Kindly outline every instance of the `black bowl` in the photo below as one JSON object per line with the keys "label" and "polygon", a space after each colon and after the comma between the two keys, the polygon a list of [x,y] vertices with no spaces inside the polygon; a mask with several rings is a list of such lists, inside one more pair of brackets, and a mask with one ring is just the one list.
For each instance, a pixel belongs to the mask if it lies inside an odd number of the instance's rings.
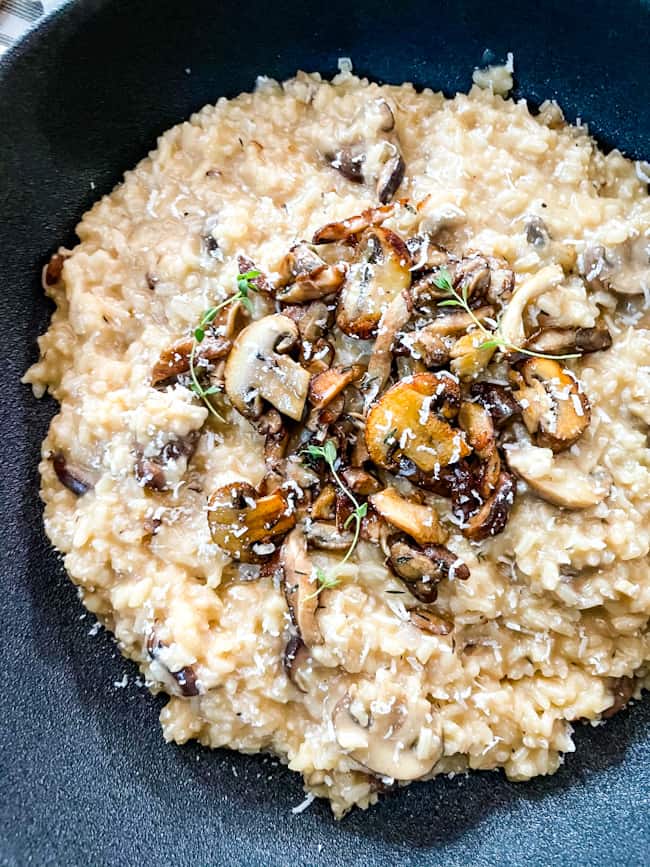
{"label": "black bowl", "polygon": [[[647,3],[595,0],[527,3],[471,1],[436,3],[376,0],[262,3],[253,1],[86,0],[66,6],[23,39],[0,63],[0,264],[3,362],[2,513],[5,517],[2,615],[2,771],[0,783],[1,862],[12,864],[343,864],[347,865],[432,864],[639,864],[648,862],[647,791],[650,745],[647,703],[635,706],[602,727],[577,726],[577,750],[555,776],[513,785],[497,772],[416,785],[390,795],[368,812],[357,811],[337,825],[322,801],[296,816],[290,810],[303,800],[301,781],[270,759],[163,744],[156,716],[162,704],[134,685],[135,667],[123,661],[106,633],[88,637],[93,619],[85,614],[42,532],[36,469],[39,445],[55,407],[52,401],[37,402],[18,379],[36,356],[35,336],[45,328],[50,311],[39,286],[40,267],[60,242],[72,243],[74,225],[84,210],[155,144],[155,136],[207,102],[251,88],[258,73],[285,79],[299,68],[335,73],[337,56],[352,56],[357,72],[392,83],[407,80],[451,92],[468,89],[473,65],[514,52],[519,95],[535,104],[556,96],[572,120],[580,116],[607,148],[616,146],[635,158],[648,157],[650,114],[647,91],[650,8]],[[127,672],[128,687],[115,686]]]}

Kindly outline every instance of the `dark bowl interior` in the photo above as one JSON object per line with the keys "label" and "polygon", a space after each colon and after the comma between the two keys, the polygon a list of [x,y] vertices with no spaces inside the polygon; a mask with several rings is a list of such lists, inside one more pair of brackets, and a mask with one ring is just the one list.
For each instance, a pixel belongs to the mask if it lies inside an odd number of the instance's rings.
{"label": "dark bowl interior", "polygon": [[[650,837],[646,822],[650,740],[647,735],[648,704],[637,705],[602,727],[577,726],[577,750],[554,777],[513,785],[497,772],[416,785],[390,795],[369,812],[356,812],[337,825],[325,803],[317,802],[299,816],[290,811],[303,797],[300,779],[267,758],[164,745],[156,719],[161,703],[134,685],[135,668],[121,659],[108,634],[89,635],[91,624],[42,532],[36,468],[40,441],[55,407],[51,400],[37,402],[18,379],[36,356],[35,336],[45,328],[50,311],[38,285],[41,265],[60,242],[72,243],[75,222],[97,196],[107,192],[154,144],[157,135],[206,103],[251,87],[260,72],[283,79],[301,68],[333,74],[338,56],[351,56],[358,72],[388,82],[412,81],[451,93],[469,87],[473,65],[514,52],[518,94],[534,104],[556,96],[571,119],[587,121],[605,148],[618,147],[632,157],[649,157],[650,113],[647,90],[650,5],[632,0],[615,4],[599,0],[564,2],[386,2],[382,0],[319,3],[144,0],[88,0],[68,5],[34,31],[0,63],[0,298],[3,364],[6,369],[1,448],[5,592],[0,595],[2,626],[2,773],[0,777],[0,862],[11,864],[347,864],[646,864]],[[127,672],[127,688],[115,687]]]}

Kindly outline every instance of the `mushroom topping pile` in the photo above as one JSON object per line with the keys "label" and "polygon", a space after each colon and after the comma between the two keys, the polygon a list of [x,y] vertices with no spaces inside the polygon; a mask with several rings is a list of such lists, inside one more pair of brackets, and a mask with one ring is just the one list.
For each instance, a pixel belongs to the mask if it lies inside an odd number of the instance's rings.
{"label": "mushroom topping pile", "polygon": [[[602,323],[589,328],[538,315],[537,299],[563,282],[564,270],[550,265],[519,282],[507,262],[472,250],[453,252],[435,244],[423,217],[417,234],[405,238],[385,223],[399,225],[400,209],[408,208],[410,222],[418,211],[403,200],[387,203],[404,175],[400,155],[372,169],[370,151],[355,145],[334,154],[330,163],[350,181],[365,184],[374,171],[380,205],[318,229],[310,241],[297,241],[267,277],[246,257],[238,257],[237,293],[206,313],[193,336],[184,337],[162,353],[153,368],[151,384],[161,388],[190,386],[211,410],[213,397],[248,420],[264,441],[266,474],[257,488],[242,480],[217,489],[208,500],[208,522],[213,541],[237,564],[255,564],[260,577],[274,576],[284,591],[293,624],[284,664],[292,679],[309,649],[323,641],[318,620],[321,590],[338,586],[340,565],[348,561],[360,540],[380,547],[387,566],[402,583],[415,625],[433,634],[445,635],[449,625],[423,606],[435,602],[441,582],[469,579],[469,567],[454,553],[454,536],[478,544],[504,531],[513,507],[519,478],[531,493],[567,509],[594,506],[608,493],[604,479],[577,472],[566,452],[588,429],[591,413],[589,398],[566,362],[586,353],[604,351],[611,345],[611,336]],[[346,699],[335,713],[338,730],[359,738],[359,762],[376,771],[392,775],[390,736],[355,720]],[[140,481],[161,495],[169,488],[159,459],[153,455],[135,468]],[[248,292],[263,292],[267,310],[272,300],[276,311],[255,319]],[[388,106],[376,115],[387,145],[396,145]],[[309,549],[338,560],[339,567],[330,573],[313,565]],[[545,243],[543,227],[530,225],[531,244]],[[220,376],[223,386],[202,387],[206,374]],[[175,456],[189,461],[194,441]],[[355,364],[348,361],[355,340],[360,342]],[[80,495],[85,485],[70,480],[68,486]],[[238,309],[253,317],[244,328]],[[413,772],[423,772],[418,759],[412,758]],[[60,462],[54,467],[64,480],[68,478]],[[389,730],[396,731],[402,722],[393,719]],[[212,425],[223,421],[213,409]]]}

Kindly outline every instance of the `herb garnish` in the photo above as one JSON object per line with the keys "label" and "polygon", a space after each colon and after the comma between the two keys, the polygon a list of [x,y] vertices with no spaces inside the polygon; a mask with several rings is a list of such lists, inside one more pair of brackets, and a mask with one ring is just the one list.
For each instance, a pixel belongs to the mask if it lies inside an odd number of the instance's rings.
{"label": "herb garnish", "polygon": [[220,421],[225,421],[214,408],[208,397],[220,391],[219,386],[213,385],[205,389],[199,381],[195,362],[197,349],[205,338],[206,330],[214,321],[220,310],[233,303],[240,302],[248,311],[252,313],[252,305],[249,296],[249,291],[257,291],[257,287],[251,283],[262,273],[253,269],[237,276],[237,292],[220,303],[204,312],[198,325],[193,331],[193,343],[189,360],[189,367],[191,378],[190,389],[201,398],[210,412]]}
{"label": "herb garnish", "polygon": [[468,298],[468,287],[464,285],[461,293],[454,289],[451,275],[446,267],[442,267],[433,280],[434,286],[448,293],[450,297],[438,302],[438,307],[457,307],[462,309],[469,315],[473,322],[487,338],[479,345],[477,349],[505,349],[523,354],[527,356],[557,360],[576,358],[580,357],[579,353],[559,355],[548,354],[532,351],[516,345],[506,340],[500,331],[499,320],[493,332],[487,329],[470,308]]}
{"label": "herb garnish", "polygon": [[334,571],[330,573],[326,573],[317,566],[316,575],[319,586],[317,590],[307,598],[313,598],[319,595],[322,590],[337,586],[339,582],[337,575],[338,572],[350,558],[358,542],[360,533],[362,519],[367,515],[368,502],[360,503],[341,479],[336,469],[337,451],[334,440],[328,440],[324,446],[309,445],[304,451],[309,457],[322,459],[326,462],[339,489],[343,492],[355,508],[343,524],[345,529],[354,521],[355,527],[352,541],[345,555]]}

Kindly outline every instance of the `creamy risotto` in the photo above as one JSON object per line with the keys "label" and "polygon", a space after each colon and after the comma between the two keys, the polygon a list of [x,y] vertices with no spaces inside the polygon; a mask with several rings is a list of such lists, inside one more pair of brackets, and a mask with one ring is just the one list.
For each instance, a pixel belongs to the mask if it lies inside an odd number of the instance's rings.
{"label": "creamy risotto", "polygon": [[46,528],[82,598],[144,674],[149,689],[170,694],[160,718],[166,740],[274,754],[303,776],[308,794],[330,799],[335,815],[373,803],[389,787],[440,774],[501,767],[512,781],[553,773],[573,746],[574,724],[609,717],[640,693],[649,672],[650,420],[650,203],[644,166],[598,149],[585,127],[568,125],[554,102],[537,113],[496,93],[512,86],[509,71],[479,76],[469,94],[452,98],[410,86],[377,86],[344,70],[331,82],[303,73],[283,84],[261,77],[253,93],[220,100],[162,135],[155,150],[82,218],[74,250],[60,249],[44,271],[45,288],[58,307],[26,381],[61,404],[43,445],[41,469]]}

